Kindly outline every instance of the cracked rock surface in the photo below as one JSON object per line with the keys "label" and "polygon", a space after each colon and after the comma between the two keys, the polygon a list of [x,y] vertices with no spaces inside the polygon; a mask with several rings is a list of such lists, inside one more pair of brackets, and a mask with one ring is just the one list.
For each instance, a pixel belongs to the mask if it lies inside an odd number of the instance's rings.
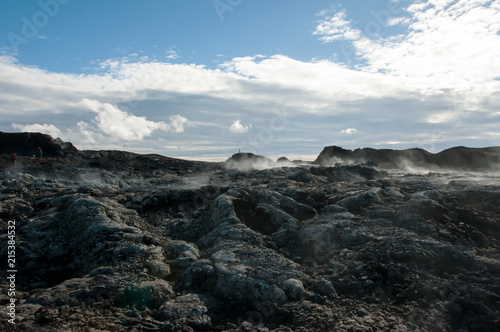
{"label": "cracked rock surface", "polygon": [[[72,157],[20,158],[14,169],[5,155],[0,158],[0,241],[7,244],[7,221],[16,220],[16,325],[9,324],[4,316],[0,321],[0,330],[37,331],[500,331],[500,177],[491,172],[419,171],[382,170],[372,165],[321,166],[309,164],[276,163],[266,169],[236,168],[234,164],[191,162],[157,156],[111,151],[83,151]],[[5,307],[9,302],[6,279],[7,245],[0,247],[0,269],[2,276],[0,304]]]}

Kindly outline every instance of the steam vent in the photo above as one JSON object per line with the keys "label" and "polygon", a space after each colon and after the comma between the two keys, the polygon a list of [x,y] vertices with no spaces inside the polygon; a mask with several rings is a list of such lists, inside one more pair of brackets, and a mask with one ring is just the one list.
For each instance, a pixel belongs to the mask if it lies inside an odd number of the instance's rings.
{"label": "steam vent", "polygon": [[[279,161],[249,153],[239,153],[220,163],[181,160],[158,155],[143,155],[120,151],[83,151],[66,142],[39,133],[0,134],[0,169],[1,303],[4,308],[0,325],[2,331],[385,331],[500,331],[500,149],[496,147],[477,149],[458,147],[433,154],[421,149],[392,150],[325,148],[314,161],[291,161],[284,155]],[[11,298],[15,298],[15,318],[9,317]],[[15,253],[15,265],[9,259]]]}

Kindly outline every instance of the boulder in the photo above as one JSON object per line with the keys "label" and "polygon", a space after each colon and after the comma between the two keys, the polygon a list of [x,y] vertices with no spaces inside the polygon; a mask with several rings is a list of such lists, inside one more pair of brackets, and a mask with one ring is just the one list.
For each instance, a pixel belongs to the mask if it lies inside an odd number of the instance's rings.
{"label": "boulder", "polygon": [[316,210],[312,207],[304,204],[300,204],[291,198],[286,196],[282,196],[280,201],[280,205],[282,209],[300,221],[310,219],[316,216],[317,214]]}
{"label": "boulder", "polygon": [[380,200],[379,194],[380,190],[379,188],[375,188],[340,200],[337,204],[338,205],[345,208],[351,212],[356,212],[371,205],[371,204],[375,202],[379,202]]}
{"label": "boulder", "polygon": [[309,173],[305,170],[300,170],[296,172],[289,176],[288,175],[288,179],[293,180],[299,182],[308,183],[311,181],[311,177]]}
{"label": "boulder", "polygon": [[207,314],[208,310],[201,296],[197,294],[187,294],[175,298],[164,303],[157,311],[155,317],[161,321],[173,322],[177,326],[181,327],[187,325],[198,330],[212,330],[212,322],[211,317]]}

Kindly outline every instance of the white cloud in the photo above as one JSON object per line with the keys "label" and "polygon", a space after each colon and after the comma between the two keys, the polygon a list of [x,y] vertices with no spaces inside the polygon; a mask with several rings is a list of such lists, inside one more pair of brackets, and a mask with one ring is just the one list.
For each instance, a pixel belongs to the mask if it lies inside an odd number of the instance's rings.
{"label": "white cloud", "polygon": [[235,120],[231,126],[229,127],[230,132],[237,134],[243,134],[248,132],[252,125],[250,124],[247,126],[242,125],[240,121],[241,120]]}
{"label": "white cloud", "polygon": [[94,144],[100,141],[103,137],[102,133],[98,131],[87,123],[82,121],[81,121],[77,123],[78,133],[71,135],[72,134],[68,135],[77,139],[80,138],[79,140],[83,140],[83,142],[90,144]]}
{"label": "white cloud", "polygon": [[171,123],[170,124],[172,131],[179,133],[184,132],[185,126],[194,126],[188,119],[183,117],[180,115],[172,115],[170,118]]}
{"label": "white cloud", "polygon": [[150,136],[154,130],[163,130],[167,131],[171,128],[163,122],[155,122],[147,120],[145,117],[138,117],[127,113],[120,110],[115,106],[108,103],[103,103],[93,100],[84,99],[81,103],[83,106],[98,114],[93,121],[101,131],[113,137],[122,139],[126,141],[140,141],[146,136]]}
{"label": "white cloud", "polygon": [[343,134],[352,135],[358,133],[358,130],[354,128],[347,128],[349,129],[345,129],[340,132]]}
{"label": "white cloud", "polygon": [[[458,92],[468,94],[477,92],[477,84],[488,84],[500,71],[500,62],[496,60],[500,57],[500,13],[498,1],[479,0],[475,1],[465,0],[423,0],[408,7],[405,12],[410,17],[390,17],[388,24],[409,24],[407,34],[374,39],[371,32],[353,29],[344,10],[331,17],[325,17],[319,23],[315,32],[323,42],[341,40],[352,43],[357,53],[351,55],[366,60],[364,71],[376,73],[382,72],[389,76],[395,77],[408,88],[416,89],[433,93],[438,90],[452,89]],[[379,21],[374,21],[381,31],[385,28]],[[478,90],[484,90],[488,86],[481,86]]]}
{"label": "white cloud", "polygon": [[[354,40],[359,38],[361,34],[359,30],[353,29],[351,26],[352,22],[349,20],[347,20],[347,14],[346,10],[341,10],[332,16],[328,16],[321,20],[316,28],[314,32],[315,35],[321,35],[320,40],[327,42],[331,42],[337,40]],[[318,15],[324,15],[328,12],[323,11]]]}
{"label": "white cloud", "polygon": [[27,125],[15,124],[15,123],[11,125],[15,129],[17,129],[23,132],[38,132],[50,135],[54,138],[56,138],[60,136],[61,132],[56,126],[47,124],[46,123],[42,124],[31,124]]}
{"label": "white cloud", "polygon": [[172,60],[174,60],[180,58],[180,57],[177,52],[177,51],[173,50],[175,49],[172,49],[172,48],[167,51],[166,52],[166,58]]}
{"label": "white cloud", "polygon": [[427,117],[426,121],[429,123],[434,124],[449,123],[455,120],[456,121],[461,115],[461,113],[450,111],[442,111],[435,114],[432,114]]}
{"label": "white cloud", "polygon": [[403,25],[407,25],[411,23],[411,19],[406,17],[392,17],[388,20],[387,25],[390,26]]}
{"label": "white cloud", "polygon": [[[251,84],[273,87],[275,91],[267,90],[264,94],[261,87],[256,92],[265,97],[274,99],[303,100],[305,92],[309,95],[308,99],[313,96],[325,98],[329,100],[354,100],[371,96],[379,96],[394,95],[399,86],[385,77],[371,73],[352,70],[344,66],[330,61],[304,62],[292,59],[282,54],[264,58],[248,57],[236,58],[221,65],[221,67],[232,73],[237,73]],[[235,85],[231,92],[239,98],[248,98],[248,93],[241,93]],[[278,94],[283,90],[287,92],[285,97]],[[319,104],[323,103],[318,101],[311,104]],[[251,99],[256,99],[254,94]]]}

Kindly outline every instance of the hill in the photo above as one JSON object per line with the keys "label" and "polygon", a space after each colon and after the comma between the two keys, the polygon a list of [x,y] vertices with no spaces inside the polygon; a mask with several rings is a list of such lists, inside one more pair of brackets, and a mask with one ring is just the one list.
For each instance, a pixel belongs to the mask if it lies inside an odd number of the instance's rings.
{"label": "hill", "polygon": [[71,143],[63,142],[62,140],[53,138],[49,135],[40,133],[10,133],[0,132],[0,154],[7,155],[14,153],[19,156],[29,156],[38,155],[38,148],[42,149],[43,156],[52,157],[56,157],[79,152]]}
{"label": "hill", "polygon": [[383,168],[394,169],[406,169],[414,167],[430,169],[444,169],[469,171],[488,170],[500,170],[500,147],[477,148],[457,147],[451,148],[435,154],[417,148],[402,150],[380,149],[380,150],[369,148],[357,149],[353,151],[336,146],[324,147],[324,149],[313,163],[321,165],[332,165],[339,162],[360,164],[370,162],[374,162]]}

